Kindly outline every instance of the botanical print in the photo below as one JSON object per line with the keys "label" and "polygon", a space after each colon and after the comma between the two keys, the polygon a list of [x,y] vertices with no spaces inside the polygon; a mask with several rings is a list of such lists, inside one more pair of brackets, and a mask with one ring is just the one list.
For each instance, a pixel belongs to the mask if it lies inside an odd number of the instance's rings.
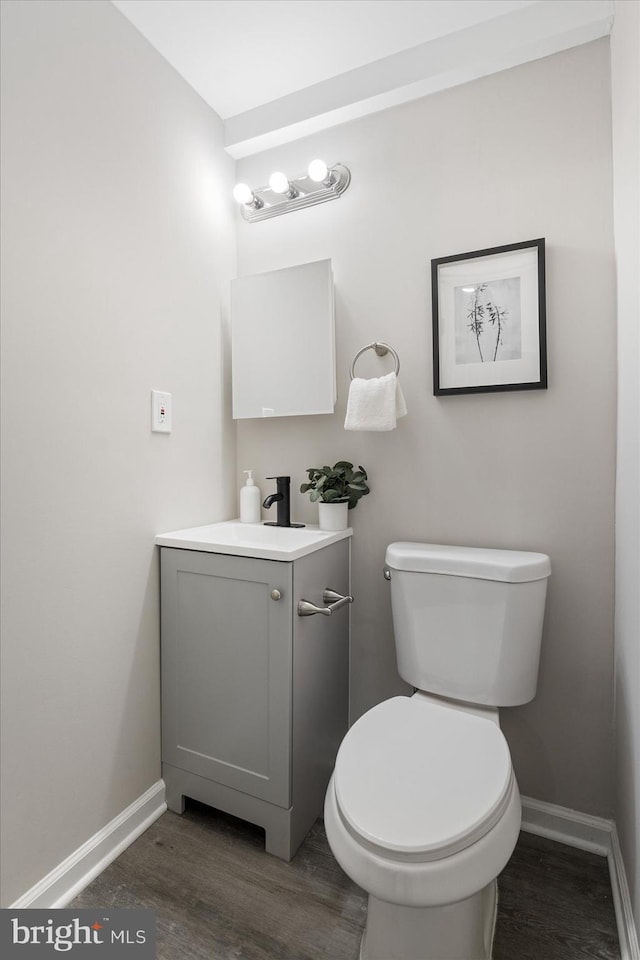
{"label": "botanical print", "polygon": [[455,364],[486,363],[522,359],[522,335],[520,278],[516,277],[454,287],[455,337]]}

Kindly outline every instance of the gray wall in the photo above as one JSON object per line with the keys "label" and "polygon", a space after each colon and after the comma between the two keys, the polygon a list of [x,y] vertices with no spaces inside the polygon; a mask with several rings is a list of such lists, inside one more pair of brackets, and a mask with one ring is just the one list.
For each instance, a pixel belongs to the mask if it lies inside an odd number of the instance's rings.
{"label": "gray wall", "polygon": [[616,652],[615,659],[616,819],[637,926],[640,930],[640,599],[637,592],[640,579],[640,461],[639,457],[640,417],[640,172],[640,5],[626,1],[616,5],[616,17],[612,39],[612,77],[615,241],[617,276],[618,328],[618,430],[616,510]]}
{"label": "gray wall", "polygon": [[[12,903],[159,779],[159,658],[158,587],[153,538],[158,531],[220,519],[234,510],[223,491],[232,489],[225,464],[235,464],[235,446],[222,369],[228,283],[235,269],[233,163],[222,151],[223,130],[218,118],[106,0],[86,2],[31,2],[2,3],[3,262],[2,343],[3,536],[2,830],[3,904]],[[150,389],[173,392],[175,429],[170,437],[149,434]]]}
{"label": "gray wall", "polygon": [[[268,474],[288,473],[299,486],[307,466],[347,457],[369,469],[372,492],[353,512],[352,718],[382,699],[404,689],[396,674],[387,586],[381,575],[386,543],[403,539],[541,550],[551,555],[552,566],[538,695],[532,705],[503,711],[503,726],[511,746],[521,789],[527,795],[594,814],[612,814],[612,762],[613,521],[616,347],[612,225],[609,43],[602,40],[354,122],[240,162],[237,178],[259,187],[276,168],[297,175],[315,155],[345,162],[354,174],[351,187],[339,201],[258,224],[239,223],[238,264],[241,275],[326,257],[333,259],[337,297],[338,401],[336,415],[238,423],[238,470],[254,468],[264,491]],[[549,390],[434,399],[432,393],[429,259],[542,236],[547,240],[547,277]],[[358,348],[375,339],[388,340],[399,353],[409,414],[391,434],[343,432],[350,363]],[[293,507],[298,519],[316,523],[315,507],[298,494]],[[373,359],[358,370],[368,376],[384,366]]]}

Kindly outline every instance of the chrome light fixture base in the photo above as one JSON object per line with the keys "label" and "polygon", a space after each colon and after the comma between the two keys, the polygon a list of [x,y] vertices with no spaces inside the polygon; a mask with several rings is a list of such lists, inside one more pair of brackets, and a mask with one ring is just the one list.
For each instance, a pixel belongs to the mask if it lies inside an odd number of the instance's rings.
{"label": "chrome light fixture base", "polygon": [[293,198],[275,192],[268,186],[254,190],[253,195],[260,200],[262,205],[258,207],[254,204],[241,204],[241,214],[246,221],[253,222],[266,219],[338,198],[343,194],[350,184],[351,176],[349,169],[341,163],[336,163],[329,169],[327,178],[322,182],[313,181],[307,174],[294,178],[290,181],[291,188],[298,192]]}

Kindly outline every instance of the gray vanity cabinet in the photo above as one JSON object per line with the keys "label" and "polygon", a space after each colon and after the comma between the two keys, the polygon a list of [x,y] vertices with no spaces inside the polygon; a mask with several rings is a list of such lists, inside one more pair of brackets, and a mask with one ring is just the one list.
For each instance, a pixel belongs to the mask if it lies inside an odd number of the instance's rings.
{"label": "gray vanity cabinet", "polygon": [[289,860],[318,816],[322,815],[324,795],[338,747],[348,725],[349,608],[334,611],[331,616],[298,617],[297,604],[302,598],[323,607],[323,591],[328,587],[342,594],[349,594],[349,541],[344,539],[293,561],[269,560],[161,547],[162,639],[162,761],[169,808],[182,813],[185,795],[265,827],[267,851]]}

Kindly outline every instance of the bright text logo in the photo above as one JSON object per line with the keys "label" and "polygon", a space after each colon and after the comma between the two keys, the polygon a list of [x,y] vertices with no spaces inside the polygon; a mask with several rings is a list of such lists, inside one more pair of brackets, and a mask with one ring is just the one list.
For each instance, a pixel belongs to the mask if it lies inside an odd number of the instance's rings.
{"label": "bright text logo", "polygon": [[52,910],[28,909],[0,911],[0,956],[30,960],[37,960],[71,953],[71,960],[96,959],[96,951],[103,958],[123,958],[130,957],[134,960],[155,960],[156,924],[154,910],[138,908],[129,909],[115,908],[103,913],[89,910]]}

